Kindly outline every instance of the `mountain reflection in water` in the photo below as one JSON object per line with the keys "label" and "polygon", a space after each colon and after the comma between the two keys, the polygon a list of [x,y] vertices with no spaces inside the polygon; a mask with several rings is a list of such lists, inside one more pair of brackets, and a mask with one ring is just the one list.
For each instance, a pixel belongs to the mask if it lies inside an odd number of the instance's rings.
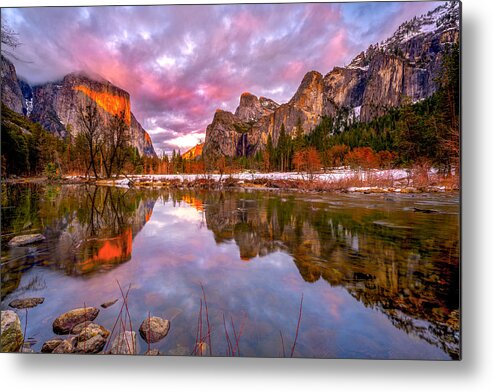
{"label": "mountain reflection in water", "polygon": [[[208,291],[212,308],[230,311],[234,314],[245,312],[254,326],[244,340],[246,356],[278,356],[279,325],[296,318],[293,311],[299,303],[299,293],[305,293],[304,323],[299,346],[300,356],[415,358],[459,358],[459,234],[458,195],[389,196],[385,195],[327,195],[271,194],[264,192],[212,192],[143,190],[73,186],[51,187],[2,185],[2,236],[31,232],[42,232],[48,240],[36,246],[8,249],[2,242],[2,309],[14,298],[36,291],[46,290],[38,271],[58,271],[56,277],[49,275],[51,284],[70,285],[62,276],[88,280],[104,278],[108,282],[115,281],[124,264],[150,271],[143,276],[127,271],[125,276],[136,288],[136,296],[150,307],[169,301],[160,294],[163,284],[182,308],[173,328],[191,328],[196,318],[196,287],[198,281],[203,282]],[[390,328],[396,328],[394,341],[384,342]],[[298,279],[285,262],[289,258],[298,271]],[[190,343],[190,336],[176,338],[183,347]],[[284,304],[277,299],[290,293],[296,294]],[[247,302],[262,294],[263,301],[252,305]],[[437,213],[427,214],[418,212],[427,206]],[[390,324],[383,326],[378,314],[383,314]],[[52,308],[52,319],[65,310]],[[339,287],[351,296],[352,301],[340,292]],[[168,342],[169,353],[173,353],[173,342]],[[170,277],[159,278],[165,271]]]}

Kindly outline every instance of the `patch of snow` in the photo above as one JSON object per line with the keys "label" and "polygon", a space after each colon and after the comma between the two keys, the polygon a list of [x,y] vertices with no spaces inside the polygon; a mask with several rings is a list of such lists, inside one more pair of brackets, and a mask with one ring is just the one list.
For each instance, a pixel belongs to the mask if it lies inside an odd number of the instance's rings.
{"label": "patch of snow", "polygon": [[356,69],[354,70],[358,69],[366,72],[367,70],[368,72],[369,66],[362,66],[350,65],[346,67],[349,69]]}

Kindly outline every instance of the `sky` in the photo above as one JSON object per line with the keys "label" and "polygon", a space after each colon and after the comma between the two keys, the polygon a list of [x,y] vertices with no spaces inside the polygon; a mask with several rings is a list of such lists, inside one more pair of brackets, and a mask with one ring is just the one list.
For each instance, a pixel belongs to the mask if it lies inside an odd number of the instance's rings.
{"label": "sky", "polygon": [[17,8],[2,9],[3,20],[18,34],[22,45],[14,52],[22,61],[13,60],[18,74],[33,85],[58,80],[68,73],[78,71],[96,73],[130,93],[132,111],[151,137],[156,151],[169,153],[173,149],[184,151],[205,139],[205,131],[217,108],[234,112],[239,102],[240,95],[245,91],[283,103],[292,97],[306,73],[314,69],[325,75],[335,66],[343,66],[371,44],[385,40],[405,21],[437,7],[439,2],[363,2],[356,3],[266,4],[220,5]]}

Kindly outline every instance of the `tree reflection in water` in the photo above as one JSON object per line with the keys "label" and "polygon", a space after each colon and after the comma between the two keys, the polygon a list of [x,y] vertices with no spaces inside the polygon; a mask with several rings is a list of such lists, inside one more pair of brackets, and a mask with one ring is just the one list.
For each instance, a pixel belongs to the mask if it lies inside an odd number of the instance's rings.
{"label": "tree reflection in water", "polygon": [[213,233],[216,244],[234,242],[239,249],[241,261],[247,262],[280,251],[290,255],[305,282],[325,281],[332,286],[341,286],[364,306],[379,310],[398,328],[441,348],[453,358],[459,356],[459,224],[458,205],[455,198],[435,199],[439,206],[437,214],[425,214],[414,211],[412,197],[371,196],[365,199],[360,196],[305,196],[289,194],[275,195],[263,192],[225,192],[165,191],[73,186],[53,187],[26,186],[14,187],[2,185],[2,237],[30,231],[42,231],[48,240],[34,248],[2,249],[2,299],[11,292],[22,289],[19,285],[22,274],[35,264],[64,271],[67,275],[84,276],[110,269],[131,259],[133,239],[151,217],[154,204],[159,197],[166,203],[186,203],[202,214],[201,224]]}

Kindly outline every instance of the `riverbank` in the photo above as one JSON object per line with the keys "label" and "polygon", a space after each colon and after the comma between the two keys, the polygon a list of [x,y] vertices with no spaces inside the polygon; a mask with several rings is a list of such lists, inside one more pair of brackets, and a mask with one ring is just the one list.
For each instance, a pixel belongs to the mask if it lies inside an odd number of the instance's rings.
{"label": "riverbank", "polygon": [[[443,175],[434,170],[418,172],[404,169],[368,170],[354,170],[346,168],[338,168],[320,173],[299,173],[295,172],[279,173],[242,172],[225,174],[159,174],[137,175],[106,179],[97,179],[78,176],[67,176],[52,182],[62,184],[93,184],[103,186],[108,186],[145,188],[200,189],[215,190],[237,188],[249,189],[282,190],[314,192],[349,192],[372,193],[413,193],[459,191],[459,175]],[[14,178],[3,181],[7,183],[43,183],[49,181],[45,178]]]}

